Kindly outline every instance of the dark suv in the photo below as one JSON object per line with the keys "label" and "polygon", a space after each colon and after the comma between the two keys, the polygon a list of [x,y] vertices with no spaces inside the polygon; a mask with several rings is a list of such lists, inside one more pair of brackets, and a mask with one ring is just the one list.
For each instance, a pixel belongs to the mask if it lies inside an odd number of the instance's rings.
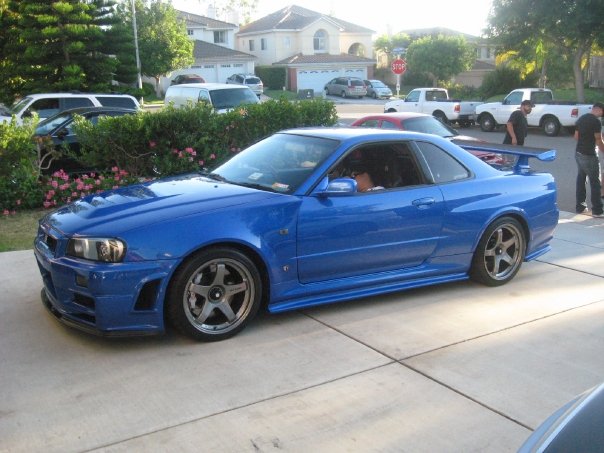
{"label": "dark suv", "polygon": [[367,95],[367,88],[362,79],[353,77],[339,77],[333,79],[325,85],[324,90],[326,95],[339,95],[344,98],[349,97],[356,97],[361,98]]}

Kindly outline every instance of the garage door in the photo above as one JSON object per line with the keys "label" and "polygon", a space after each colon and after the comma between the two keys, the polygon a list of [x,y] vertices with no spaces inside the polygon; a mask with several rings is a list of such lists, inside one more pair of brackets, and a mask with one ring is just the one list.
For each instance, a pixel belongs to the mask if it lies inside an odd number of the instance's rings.
{"label": "garage door", "polygon": [[324,87],[327,82],[336,77],[342,76],[357,77],[362,79],[366,79],[366,68],[352,68],[348,69],[320,69],[298,70],[297,75],[297,86],[298,90],[307,89],[313,89],[316,95],[322,93]]}

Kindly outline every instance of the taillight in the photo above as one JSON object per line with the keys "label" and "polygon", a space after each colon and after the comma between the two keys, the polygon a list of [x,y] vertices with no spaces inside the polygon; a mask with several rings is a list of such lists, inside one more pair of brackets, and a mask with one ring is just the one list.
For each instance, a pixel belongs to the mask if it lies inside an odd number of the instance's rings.
{"label": "taillight", "polygon": [[454,112],[459,113],[460,111],[460,104],[455,104],[454,108]]}
{"label": "taillight", "polygon": [[573,108],[571,112],[571,117],[578,117],[578,108]]}

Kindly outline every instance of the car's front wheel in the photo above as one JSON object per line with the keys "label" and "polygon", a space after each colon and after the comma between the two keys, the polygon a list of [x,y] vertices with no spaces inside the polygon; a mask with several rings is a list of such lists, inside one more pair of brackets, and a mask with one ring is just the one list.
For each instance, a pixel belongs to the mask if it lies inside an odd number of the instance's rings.
{"label": "car's front wheel", "polygon": [[526,242],[524,231],[519,222],[511,217],[502,217],[491,224],[487,229],[480,240],[474,254],[470,272],[470,277],[474,280],[488,286],[500,286],[511,280],[516,274],[520,268],[525,256]]}
{"label": "car's front wheel", "polygon": [[262,296],[262,285],[260,275],[254,263],[245,254],[230,248],[212,248],[199,253],[183,264],[175,274],[168,289],[166,313],[171,324],[185,334],[197,340],[208,341],[216,341],[225,339],[234,335],[243,329],[256,314],[260,305]]}

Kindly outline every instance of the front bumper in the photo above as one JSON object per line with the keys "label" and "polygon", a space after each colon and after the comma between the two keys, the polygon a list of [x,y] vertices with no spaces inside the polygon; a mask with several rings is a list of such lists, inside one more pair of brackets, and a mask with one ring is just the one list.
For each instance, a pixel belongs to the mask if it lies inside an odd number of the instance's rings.
{"label": "front bumper", "polygon": [[[41,232],[35,242],[34,252],[43,281],[42,300],[46,308],[60,321],[77,329],[103,336],[123,336],[160,334],[164,332],[163,301],[169,277],[177,263],[173,260],[160,260],[153,262],[144,262],[109,264],[75,259],[61,255],[61,239],[49,241],[47,233]],[[51,249],[47,243],[57,245]]]}

